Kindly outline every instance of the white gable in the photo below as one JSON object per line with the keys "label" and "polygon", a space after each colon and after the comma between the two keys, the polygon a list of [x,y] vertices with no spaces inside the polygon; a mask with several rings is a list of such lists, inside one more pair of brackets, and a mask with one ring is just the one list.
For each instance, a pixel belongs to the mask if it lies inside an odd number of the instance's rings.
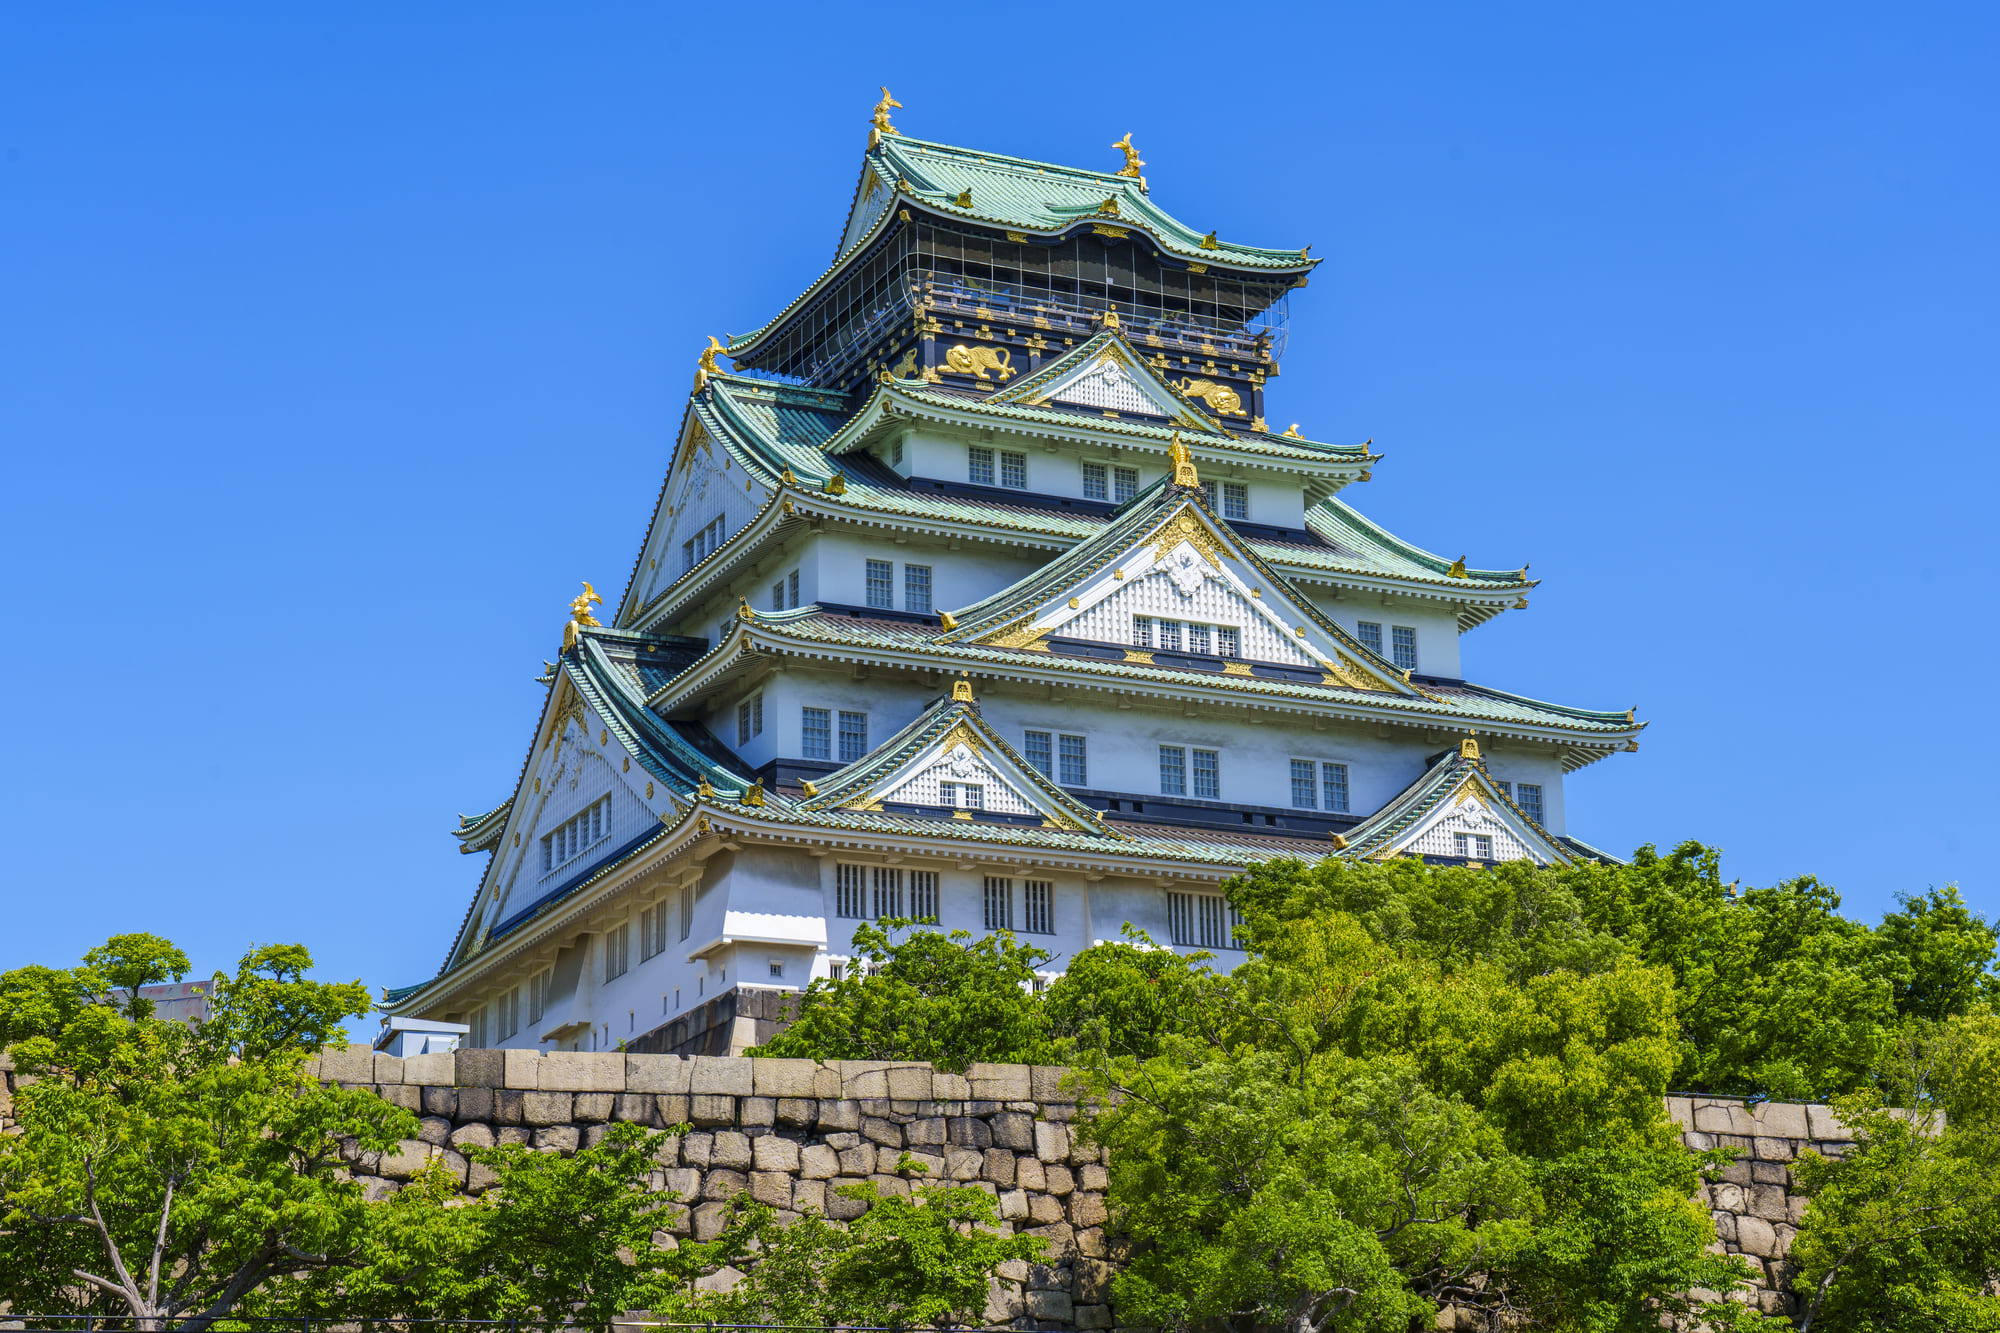
{"label": "white gable", "polygon": [[1158,393],[1156,386],[1143,382],[1118,358],[1107,354],[1099,357],[1056,383],[1044,396],[1054,402],[1125,412],[1140,413],[1171,417],[1180,413],[1181,405]]}
{"label": "white gable", "polygon": [[[1055,631],[1067,636],[1106,642],[1135,644],[1134,616],[1185,624],[1236,629],[1239,637],[1238,656],[1253,660],[1296,665],[1318,665],[1269,607],[1246,595],[1239,583],[1211,564],[1188,542],[1182,541],[1144,572],[1135,576],[1130,572],[1112,591],[1082,608]],[[1163,647],[1156,628],[1153,643]]]}
{"label": "white gable", "polygon": [[687,571],[690,541],[696,562],[746,524],[771,494],[747,474],[724,449],[718,448],[697,426],[682,450],[677,473],[666,489],[666,506],[656,527],[657,537],[637,584],[641,590],[635,604],[644,606]]}
{"label": "white gable", "polygon": [[1533,860],[1546,865],[1549,859],[1535,850],[1543,840],[1534,837],[1515,815],[1478,781],[1468,776],[1451,796],[1442,802],[1386,850],[1390,855],[1412,852],[1424,855],[1469,857],[1494,861]]}
{"label": "white gable", "polygon": [[941,789],[944,784],[977,785],[981,790],[981,808],[1002,813],[1027,815],[1041,813],[986,756],[962,727],[947,734],[938,746],[904,765],[890,783],[875,794],[878,800],[930,806],[959,806],[967,803],[957,799],[946,799]]}

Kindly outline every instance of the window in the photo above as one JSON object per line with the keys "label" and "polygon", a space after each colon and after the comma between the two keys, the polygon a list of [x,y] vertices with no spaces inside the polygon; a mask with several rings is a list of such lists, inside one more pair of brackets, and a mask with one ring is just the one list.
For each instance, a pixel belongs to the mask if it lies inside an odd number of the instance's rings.
{"label": "window", "polygon": [[1154,646],[1154,621],[1152,617],[1144,616],[1133,616],[1133,641],[1136,646],[1150,648]]}
{"label": "window", "polygon": [[837,916],[847,919],[862,919],[866,918],[865,867],[840,863],[837,867],[836,882]]}
{"label": "window", "polygon": [[1248,489],[1246,484],[1233,482],[1222,482],[1219,486],[1222,514],[1226,520],[1248,520]]}
{"label": "window", "polygon": [[1544,817],[1543,790],[1540,784],[1518,783],[1516,790],[1516,801],[1523,813],[1537,824],[1543,823]]}
{"label": "window", "polygon": [[1087,786],[1087,762],[1085,737],[1075,735],[1062,735],[1059,739],[1060,771],[1059,782],[1066,786]]}
{"label": "window", "polygon": [[781,959],[768,959],[769,976],[774,979],[782,979],[785,975],[785,964]]}
{"label": "window", "polygon": [[1326,762],[1321,764],[1324,805],[1329,812],[1345,812],[1349,810],[1349,779],[1347,763]]}
{"label": "window", "polygon": [[904,439],[899,435],[891,442],[890,457],[891,467],[901,468],[904,461]]}
{"label": "window", "polygon": [[505,1041],[515,1036],[519,1029],[519,988],[510,988],[501,994],[495,1006],[496,1020],[495,1041]]}
{"label": "window", "polygon": [[1082,468],[1083,492],[1085,498],[1097,500],[1106,500],[1109,496],[1106,465],[1099,463],[1083,463]]}
{"label": "window", "polygon": [[1135,468],[1123,467],[1114,467],[1112,471],[1113,475],[1113,499],[1115,503],[1122,504],[1134,498],[1138,489],[1138,473]]}
{"label": "window", "polygon": [[551,971],[545,969],[531,976],[528,983],[528,1020],[531,1025],[539,1023],[546,1013],[552,977]]}
{"label": "window", "polygon": [[1413,627],[1403,626],[1393,626],[1392,634],[1393,663],[1398,669],[1414,671],[1417,666],[1416,635]]}
{"label": "window", "polygon": [[1217,751],[1197,749],[1193,751],[1194,797],[1219,800],[1219,757]]}
{"label": "window", "polygon": [[643,908],[639,915],[639,934],[640,956],[642,962],[658,954],[664,946],[664,936],[663,923],[664,909]]}
{"label": "window", "polygon": [[542,874],[546,874],[564,865],[606,835],[609,802],[607,798],[598,801],[541,839]]}
{"label": "window", "polygon": [[1053,907],[1053,884],[1047,881],[1029,880],[1024,882],[1023,917],[1023,929],[1025,933],[1055,934]]}
{"label": "window", "polygon": [[1029,764],[1044,775],[1053,778],[1054,774],[1053,765],[1052,734],[1046,731],[1029,730],[1024,733],[1025,745],[1025,756]]}
{"label": "window", "polygon": [[892,867],[873,867],[871,876],[873,889],[872,916],[877,919],[902,916],[902,870]]}
{"label": "window", "polygon": [[1233,657],[1240,654],[1240,631],[1238,627],[1214,625],[1170,619],[1135,615],[1133,619],[1132,642],[1139,647],[1174,652],[1184,651],[1205,656],[1215,655]]}
{"label": "window", "polygon": [[785,582],[781,579],[772,585],[771,598],[771,610],[776,611],[782,611],[786,609],[785,592]]}
{"label": "window", "polygon": [[1241,911],[1221,896],[1169,892],[1168,897],[1169,932],[1171,944],[1187,947],[1239,949],[1243,947],[1235,942],[1234,931],[1242,922]]}
{"label": "window", "polygon": [[1160,649],[1177,652],[1181,650],[1183,639],[1183,622],[1163,619],[1158,621],[1156,626]]}
{"label": "window", "polygon": [[718,548],[724,533],[724,516],[718,515],[692,538],[683,543],[684,571],[690,570]]}
{"label": "window", "polygon": [[1184,747],[1161,745],[1159,749],[1160,781],[1160,792],[1166,795],[1186,795],[1186,753]]}
{"label": "window", "polygon": [[606,984],[624,975],[628,971],[630,935],[628,924],[622,923],[608,930],[605,936],[604,980]]}
{"label": "window", "polygon": [[932,570],[930,566],[906,564],[904,568],[904,611],[928,614],[933,611],[932,584]]}
{"label": "window", "polygon": [[839,715],[839,762],[850,763],[863,757],[868,749],[868,737],[867,714],[862,712],[841,711]]}
{"label": "window", "polygon": [[799,570],[794,570],[787,577],[788,599],[790,608],[795,609],[800,605],[800,574]]}
{"label": "window", "polygon": [[1505,780],[1495,780],[1494,784],[1506,799],[1513,800],[1515,796],[1512,783]]}
{"label": "window", "polygon": [[1240,657],[1240,641],[1239,630],[1235,627],[1223,626],[1217,628],[1217,655],[1225,657]]}
{"label": "window", "polygon": [[803,707],[801,713],[801,743],[803,758],[825,760],[831,758],[831,713],[827,708]]}
{"label": "window", "polygon": [[993,485],[995,480],[994,467],[994,450],[985,447],[973,446],[968,448],[968,479],[972,484]]}
{"label": "window", "polygon": [[1358,622],[1357,627],[1357,637],[1363,646],[1379,656],[1383,651],[1382,627],[1380,623],[1370,622]]}
{"label": "window", "polygon": [[689,939],[692,929],[695,901],[698,890],[697,885],[684,885],[680,892],[680,910],[679,939],[684,942]]}
{"label": "window", "polygon": [[983,905],[984,928],[989,931],[1013,929],[1012,879],[988,876],[984,880]]}
{"label": "window", "polygon": [[1191,623],[1187,627],[1189,652],[1204,655],[1210,655],[1212,639],[1211,626]]}
{"label": "window", "polygon": [[1492,838],[1487,835],[1454,833],[1454,850],[1456,855],[1464,859],[1488,861],[1492,860]]}
{"label": "window", "polygon": [[1026,453],[1003,451],[999,454],[1000,462],[1000,483],[1003,487],[1015,489],[1027,489]]}
{"label": "window", "polygon": [[738,746],[746,745],[751,739],[761,735],[763,728],[763,714],[761,692],[739,703],[737,714]]}
{"label": "window", "polygon": [[1312,760],[1290,760],[1291,792],[1292,807],[1310,809],[1317,808],[1318,801],[1316,765]]}
{"label": "window", "polygon": [[920,921],[936,921],[938,913],[938,873],[931,871],[910,871],[909,876],[909,916]]}
{"label": "window", "polygon": [[983,784],[946,782],[940,782],[941,804],[959,809],[984,810]]}
{"label": "window", "polygon": [[485,1048],[488,1044],[488,1018],[486,1006],[481,1006],[472,1012],[469,1021],[470,1031],[468,1035],[469,1045],[475,1048]]}
{"label": "window", "polygon": [[894,567],[892,562],[871,559],[866,562],[866,603],[870,608],[883,609],[894,609],[893,580]]}

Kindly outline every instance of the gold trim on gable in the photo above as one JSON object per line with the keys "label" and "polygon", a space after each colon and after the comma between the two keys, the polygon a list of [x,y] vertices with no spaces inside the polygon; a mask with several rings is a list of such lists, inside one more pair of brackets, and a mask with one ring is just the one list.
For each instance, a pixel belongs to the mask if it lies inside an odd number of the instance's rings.
{"label": "gold trim on gable", "polygon": [[1220,538],[1189,509],[1184,507],[1171,520],[1155,532],[1152,545],[1155,564],[1163,564],[1166,554],[1182,541],[1189,542],[1218,572],[1222,568],[1220,556],[1223,545]]}

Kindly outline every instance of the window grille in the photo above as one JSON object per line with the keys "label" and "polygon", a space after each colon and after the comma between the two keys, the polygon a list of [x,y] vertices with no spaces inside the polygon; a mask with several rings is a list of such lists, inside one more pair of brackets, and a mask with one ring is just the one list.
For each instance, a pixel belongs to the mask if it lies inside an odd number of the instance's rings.
{"label": "window grille", "polygon": [[1154,619],[1147,616],[1133,616],[1133,641],[1136,646],[1150,648],[1154,646]]}
{"label": "window grille", "polygon": [[528,981],[528,1020],[531,1025],[539,1023],[545,1016],[552,974],[548,969],[534,974]]}
{"label": "window grille", "polygon": [[1027,489],[1026,454],[1017,452],[1003,451],[999,454],[1001,469],[1000,483],[1004,488],[1019,489]]}
{"label": "window grille", "polygon": [[1222,626],[1217,628],[1217,655],[1225,657],[1240,657],[1240,638],[1239,631],[1236,627]]}
{"label": "window grille", "polygon": [[1457,856],[1470,860],[1490,861],[1492,857],[1492,840],[1490,836],[1478,834],[1454,833],[1454,851]]}
{"label": "window grille", "polygon": [[867,714],[862,712],[841,711],[839,717],[839,762],[850,763],[864,757],[868,748],[868,735]]}
{"label": "window grille", "polygon": [[1138,469],[1126,467],[1114,467],[1113,472],[1113,501],[1118,504],[1126,503],[1135,497],[1138,489]]}
{"label": "window grille", "polygon": [[642,908],[639,915],[639,928],[640,956],[642,963],[655,955],[661,950],[655,941],[656,924],[661,914],[660,910],[652,908]]}
{"label": "window grille", "polygon": [[891,456],[890,460],[892,467],[898,468],[902,467],[904,460],[904,442],[902,436],[897,436],[891,444],[890,452]]}
{"label": "window grille", "polygon": [[847,919],[863,919],[867,916],[865,882],[866,867],[842,863],[837,866],[837,916]]}
{"label": "window grille", "polygon": [[1383,653],[1384,644],[1381,624],[1373,622],[1357,622],[1357,637],[1363,646],[1379,656]]}
{"label": "window grille", "polygon": [[902,916],[902,872],[898,867],[872,867],[873,915],[877,919]]}
{"label": "window grille", "polygon": [[1209,656],[1211,649],[1212,627],[1202,624],[1189,623],[1187,627],[1188,641],[1188,652]]}
{"label": "window grille", "polygon": [[607,931],[605,937],[604,980],[606,984],[624,975],[629,967],[629,925],[622,923]]}
{"label": "window grille", "polygon": [[1023,929],[1024,933],[1055,934],[1053,906],[1053,884],[1047,881],[1028,880],[1024,882],[1023,915]]}
{"label": "window grille", "polygon": [[1066,786],[1087,786],[1087,758],[1085,737],[1076,735],[1063,735],[1059,737],[1060,755],[1060,783]]}
{"label": "window grille", "polygon": [[1516,802],[1526,816],[1538,824],[1544,823],[1543,789],[1540,784],[1518,783],[1516,791]]}
{"label": "window grille", "polygon": [[906,564],[904,568],[904,598],[906,611],[928,614],[933,611],[932,583],[932,570],[930,566]]}
{"label": "window grille", "polygon": [[935,921],[938,916],[938,873],[933,871],[910,871],[909,876],[909,916],[920,921]]}
{"label": "window grille", "polygon": [[1400,670],[1414,670],[1417,666],[1416,635],[1414,627],[1402,626],[1393,626],[1392,633],[1393,663]]}
{"label": "window grille", "polygon": [[1317,809],[1316,764],[1312,761],[1292,759],[1290,763],[1291,791],[1291,803],[1295,808]]}
{"label": "window grille", "polygon": [[946,782],[940,782],[940,800],[943,805],[959,809],[984,810],[983,784]]}
{"label": "window grille", "polygon": [[738,746],[746,745],[751,739],[761,735],[763,728],[763,713],[761,691],[738,704]]}
{"label": "window grille", "polygon": [[1349,808],[1349,787],[1348,764],[1328,762],[1322,764],[1322,783],[1326,810],[1333,812],[1347,812]]}
{"label": "window grille", "polygon": [[1228,520],[1248,520],[1248,488],[1244,483],[1222,482],[1219,486],[1223,517]]}
{"label": "window grille", "polygon": [[1242,949],[1234,936],[1235,929],[1242,923],[1241,911],[1221,896],[1168,892],[1169,937],[1172,944],[1184,947]]}
{"label": "window grille", "polygon": [[991,448],[972,446],[968,448],[968,479],[972,484],[993,485],[995,480],[994,467],[994,452]]}
{"label": "window grille", "polygon": [[1046,731],[1024,731],[1025,757],[1031,766],[1046,776],[1054,777],[1052,742],[1052,734]]}
{"label": "window grille", "polygon": [[1184,747],[1161,745],[1159,749],[1160,779],[1160,793],[1167,795],[1186,795],[1186,753]]}
{"label": "window grille", "polygon": [[1219,757],[1217,751],[1197,749],[1193,752],[1194,796],[1198,798],[1219,799]]}
{"label": "window grille", "polygon": [[894,568],[892,562],[869,559],[866,563],[866,601],[869,608],[884,609],[894,609],[893,589],[893,576]]}
{"label": "window grille", "polygon": [[605,836],[607,830],[608,802],[607,798],[598,801],[545,836],[541,840],[542,873],[547,874],[564,865]]}
{"label": "window grille", "polygon": [[785,964],[780,960],[772,959],[768,961],[769,977],[776,979],[782,979],[785,974]]}
{"label": "window grille", "polygon": [[685,885],[680,892],[680,910],[679,939],[684,942],[691,937],[694,909],[698,888],[694,885]]}
{"label": "window grille", "polygon": [[1159,620],[1157,624],[1159,646],[1162,650],[1177,652],[1182,649],[1184,623],[1174,620]]}
{"label": "window grille", "polygon": [[800,604],[800,574],[799,570],[794,570],[787,577],[789,606],[795,610]]}
{"label": "window grille", "polygon": [[782,611],[786,609],[785,598],[785,582],[781,579],[772,585],[771,594],[771,610],[776,611]]}
{"label": "window grille", "polygon": [[497,1005],[496,1041],[505,1041],[515,1036],[519,1029],[519,988],[509,988],[500,995]]}
{"label": "window grille", "polygon": [[469,1019],[469,1026],[471,1030],[468,1035],[469,1044],[475,1048],[485,1048],[488,1044],[488,1017],[486,1007],[482,1005],[473,1011]]}
{"label": "window grille", "polygon": [[1099,463],[1083,463],[1082,468],[1083,494],[1087,499],[1106,500],[1109,496],[1106,465]]}
{"label": "window grille", "polygon": [[719,515],[691,538],[683,543],[684,571],[690,570],[719,548],[724,532],[725,516]]}
{"label": "window grille", "polygon": [[1013,929],[1012,879],[988,876],[984,880],[983,902],[984,914],[984,928],[989,931]]}
{"label": "window grille", "polygon": [[801,713],[801,745],[803,758],[825,760],[831,758],[831,713],[827,708],[803,707]]}

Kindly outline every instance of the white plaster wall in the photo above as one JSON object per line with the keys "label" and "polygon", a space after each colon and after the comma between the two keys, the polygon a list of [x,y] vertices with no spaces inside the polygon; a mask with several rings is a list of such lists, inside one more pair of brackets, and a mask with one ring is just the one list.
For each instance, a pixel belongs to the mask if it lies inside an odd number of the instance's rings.
{"label": "white plaster wall", "polygon": [[807,601],[821,600],[866,607],[866,561],[873,559],[894,563],[895,610],[904,610],[904,572],[907,564],[928,565],[932,571],[933,607],[945,611],[970,605],[1007,587],[1041,568],[1048,556],[990,548],[952,550],[944,544],[910,540],[898,542],[892,534],[870,537],[841,533],[821,535],[804,555],[802,568],[811,567],[812,597],[803,594],[807,577],[802,571],[802,596]]}
{"label": "white plaster wall", "polygon": [[1553,748],[1505,742],[1495,743],[1487,742],[1481,747],[1490,773],[1494,778],[1512,782],[1540,783],[1543,792],[1544,812],[1543,824],[1551,833],[1566,834],[1566,815],[1562,766]]}
{"label": "white plaster wall", "polygon": [[1463,675],[1456,611],[1450,604],[1395,601],[1385,606],[1377,596],[1350,592],[1336,601],[1329,590],[1314,593],[1314,603],[1323,614],[1351,633],[1357,633],[1358,622],[1367,621],[1382,625],[1383,657],[1393,661],[1392,626],[1405,625],[1416,629],[1418,663],[1415,674],[1463,679]]}

